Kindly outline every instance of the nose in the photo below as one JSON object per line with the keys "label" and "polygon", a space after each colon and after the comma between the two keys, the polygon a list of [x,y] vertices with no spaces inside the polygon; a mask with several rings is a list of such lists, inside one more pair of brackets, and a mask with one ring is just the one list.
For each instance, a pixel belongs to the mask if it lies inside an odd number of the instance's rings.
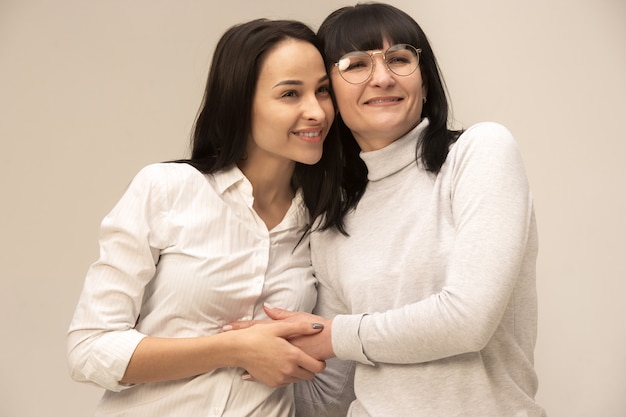
{"label": "nose", "polygon": [[303,104],[303,117],[309,120],[320,121],[324,121],[326,118],[326,114],[319,100],[315,94],[307,97]]}
{"label": "nose", "polygon": [[369,83],[373,85],[383,86],[387,86],[395,84],[395,79],[392,74],[387,67],[384,57],[382,52],[376,52],[372,54],[373,61],[373,65],[372,74],[370,78]]}

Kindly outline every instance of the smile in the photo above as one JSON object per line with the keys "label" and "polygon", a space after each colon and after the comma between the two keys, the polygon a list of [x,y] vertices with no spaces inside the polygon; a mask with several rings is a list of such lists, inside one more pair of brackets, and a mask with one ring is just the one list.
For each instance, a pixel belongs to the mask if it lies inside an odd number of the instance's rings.
{"label": "smile", "polygon": [[381,98],[379,99],[374,99],[366,101],[365,104],[378,104],[389,103],[398,102],[402,100],[401,98]]}
{"label": "smile", "polygon": [[298,138],[305,142],[316,143],[321,142],[323,139],[322,129],[314,129],[316,130],[297,131],[291,132]]}
{"label": "smile", "polygon": [[298,136],[309,137],[317,137],[321,135],[321,131],[317,131],[319,132],[294,132],[294,134]]}

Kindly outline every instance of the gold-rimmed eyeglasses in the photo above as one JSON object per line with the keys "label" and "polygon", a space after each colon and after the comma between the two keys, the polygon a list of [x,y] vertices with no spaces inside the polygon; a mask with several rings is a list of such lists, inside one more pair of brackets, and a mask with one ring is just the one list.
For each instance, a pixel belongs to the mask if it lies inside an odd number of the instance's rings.
{"label": "gold-rimmed eyeglasses", "polygon": [[419,65],[419,58],[421,50],[414,47],[408,44],[396,44],[391,46],[385,51],[365,52],[367,51],[352,51],[342,56],[334,65],[343,79],[347,82],[353,84],[360,84],[369,80],[372,75],[375,63],[374,56],[381,54],[387,69],[398,76],[407,76],[415,72]]}

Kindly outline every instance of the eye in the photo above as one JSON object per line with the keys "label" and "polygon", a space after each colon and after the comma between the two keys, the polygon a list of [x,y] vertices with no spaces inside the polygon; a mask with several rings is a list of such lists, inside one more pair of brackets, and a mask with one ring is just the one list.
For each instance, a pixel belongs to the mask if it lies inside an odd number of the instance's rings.
{"label": "eye", "polygon": [[396,52],[396,53],[388,55],[387,60],[388,64],[396,64],[398,65],[407,64],[411,63],[414,58],[412,57],[410,53],[400,52]]}
{"label": "eye", "polygon": [[390,57],[392,58],[388,59],[388,63],[393,64],[404,64],[409,62],[409,59],[405,57]]}
{"label": "eye", "polygon": [[361,51],[356,51],[346,55],[339,60],[337,64],[338,70],[342,72],[359,71],[365,70],[371,67],[371,59],[369,55]]}
{"label": "eye", "polygon": [[328,85],[322,85],[324,86],[320,86],[317,90],[318,95],[319,94],[323,94],[325,95],[330,94],[330,86]]}
{"label": "eye", "polygon": [[361,69],[369,67],[370,62],[365,59],[359,58],[351,58],[349,64],[344,71],[352,71]]}
{"label": "eye", "polygon": [[293,90],[288,90],[290,91],[285,91],[281,96],[281,98],[297,97],[298,95],[298,93],[297,92]]}

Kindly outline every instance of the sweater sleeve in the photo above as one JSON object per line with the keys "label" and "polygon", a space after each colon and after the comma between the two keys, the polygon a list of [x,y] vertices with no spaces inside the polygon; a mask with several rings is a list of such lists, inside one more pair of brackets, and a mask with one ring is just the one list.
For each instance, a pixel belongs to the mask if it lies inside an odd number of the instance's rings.
{"label": "sweater sleeve", "polygon": [[420,301],[396,309],[364,315],[339,315],[334,319],[332,328],[333,346],[337,358],[354,360],[365,364],[382,363],[420,363],[480,350],[486,346],[500,322],[510,300],[524,262],[533,262],[536,255],[535,228],[532,200],[520,152],[511,134],[503,127],[494,123],[483,123],[470,128],[459,138],[446,162],[450,182],[450,211],[455,229],[455,238],[445,271],[444,285],[440,291]]}
{"label": "sweater sleeve", "polygon": [[101,224],[99,241],[100,249],[99,259],[89,268],[81,294],[67,335],[68,363],[71,375],[77,381],[94,383],[109,390],[119,391],[129,387],[119,383],[137,345],[145,336],[134,329],[138,319],[145,287],[154,275],[160,250],[165,244],[166,195],[162,189],[158,164],[142,169],[133,180],[120,200]]}

